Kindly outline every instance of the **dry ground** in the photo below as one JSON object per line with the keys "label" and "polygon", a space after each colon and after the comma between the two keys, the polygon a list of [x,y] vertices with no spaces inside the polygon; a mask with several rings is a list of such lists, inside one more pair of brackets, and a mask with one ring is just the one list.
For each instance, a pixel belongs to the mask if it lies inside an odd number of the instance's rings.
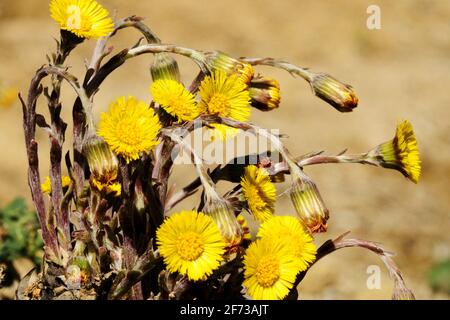
{"label": "dry ground", "polygon": [[[317,71],[325,71],[354,86],[360,98],[360,106],[352,114],[341,114],[313,96],[307,84],[280,71],[264,68],[259,69],[280,79],[282,89],[282,106],[272,114],[253,112],[252,121],[268,128],[277,128],[290,136],[287,145],[295,155],[317,150],[361,152],[392,137],[397,121],[405,118],[412,122],[416,131],[423,162],[423,175],[419,184],[415,185],[393,171],[357,165],[330,165],[307,168],[307,172],[315,179],[331,211],[329,232],[319,237],[318,242],[351,230],[354,237],[378,241],[397,254],[396,260],[403,271],[406,282],[415,292],[419,299],[450,297],[431,292],[426,283],[426,273],[431,263],[450,256],[449,239],[450,114],[448,89],[450,82],[450,2],[441,0],[355,1],[270,1],[266,0],[192,1],[131,1],[103,0],[104,6],[111,10],[117,9],[120,17],[135,14],[147,17],[147,22],[164,41],[200,49],[220,49],[236,56],[268,56],[282,58]],[[0,79],[15,84],[24,92],[35,69],[45,62],[45,55],[53,49],[58,30],[48,13],[48,0],[0,1]],[[374,264],[384,268],[376,256],[360,249],[346,249],[318,263],[301,285],[301,298],[360,299],[389,299],[392,286],[384,269],[380,291],[366,288],[367,267]],[[21,125],[21,108],[16,104],[12,109],[0,111],[0,206],[20,195],[30,198],[26,180],[26,162]],[[148,100],[149,70],[150,56],[145,56],[132,61],[106,81],[95,102],[97,112],[105,110],[109,101],[119,95],[134,95]],[[73,74],[83,75],[83,58],[89,58],[93,43],[86,43],[78,49],[69,61]],[[381,6],[382,30],[371,31],[366,28],[366,9],[371,3]],[[115,43],[117,49],[134,42],[139,34],[126,30]],[[185,59],[180,60],[186,83],[194,74],[194,65]],[[294,211],[288,199],[282,196],[278,205],[279,213],[289,214]],[[182,185],[188,168],[176,168],[174,180]],[[64,98],[67,108],[74,97],[67,89]],[[45,152],[45,136],[40,134],[41,148]],[[42,162],[42,168],[47,169],[47,162]]]}

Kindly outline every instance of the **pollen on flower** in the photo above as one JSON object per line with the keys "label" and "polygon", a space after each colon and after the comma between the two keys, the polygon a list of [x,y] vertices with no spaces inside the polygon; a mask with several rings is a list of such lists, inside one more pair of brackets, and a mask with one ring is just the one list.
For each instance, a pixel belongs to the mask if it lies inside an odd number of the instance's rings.
{"label": "pollen on flower", "polygon": [[260,260],[256,269],[256,277],[258,282],[262,287],[266,288],[270,287],[279,279],[280,273],[280,264],[278,260],[273,256],[269,255],[264,257]]}
{"label": "pollen on flower", "polygon": [[204,244],[200,236],[193,232],[188,232],[183,234],[178,238],[176,243],[177,251],[182,259],[189,261],[192,261],[198,258],[204,251]]}

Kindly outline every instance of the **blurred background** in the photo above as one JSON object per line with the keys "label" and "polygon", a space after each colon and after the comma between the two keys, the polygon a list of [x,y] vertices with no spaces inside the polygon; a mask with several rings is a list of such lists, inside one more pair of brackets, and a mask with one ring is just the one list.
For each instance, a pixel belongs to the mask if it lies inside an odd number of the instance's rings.
{"label": "blurred background", "polygon": [[[431,266],[448,261],[450,254],[449,212],[450,208],[450,97],[447,91],[450,83],[450,2],[439,0],[400,0],[396,1],[366,0],[312,1],[284,0],[175,1],[101,0],[101,4],[119,17],[135,14],[146,17],[146,22],[164,42],[205,50],[220,49],[234,56],[282,58],[301,66],[329,73],[338,79],[354,86],[360,100],[359,107],[349,114],[341,114],[312,94],[309,85],[301,79],[295,79],[285,72],[265,67],[258,68],[259,72],[275,77],[280,81],[282,98],[281,108],[271,113],[253,112],[251,121],[264,127],[277,129],[290,136],[285,143],[295,156],[322,149],[335,154],[346,148],[355,153],[364,152],[381,142],[393,138],[397,122],[406,118],[414,125],[424,169],[419,184],[415,185],[395,171],[359,165],[330,164],[305,168],[306,172],[315,180],[330,210],[329,231],[316,238],[317,244],[351,230],[351,236],[379,242],[396,254],[395,260],[403,272],[406,283],[420,299],[450,299],[448,268],[441,265],[430,271]],[[36,69],[46,62],[46,55],[54,51],[59,26],[49,17],[48,1],[0,1],[0,84],[3,88],[14,87],[25,93]],[[300,286],[300,299],[390,299],[392,283],[380,259],[372,252],[352,248],[336,252],[314,266]],[[25,197],[24,205],[32,206],[28,186],[20,104],[16,101],[0,109],[0,207],[6,208],[16,197]],[[119,95],[132,95],[148,100],[150,54],[128,62],[105,81],[94,102],[97,115],[106,109],[109,102]],[[89,41],[77,48],[68,60],[72,73],[80,78],[84,76],[84,59],[90,58],[95,41]],[[113,43],[116,51],[134,44],[140,36],[135,30],[121,31]],[[381,30],[369,30],[366,26],[368,5],[377,4],[381,10]],[[372,265],[379,266],[382,273],[380,289],[367,288],[368,269]],[[190,167],[177,166],[172,181],[181,186],[195,176]],[[184,58],[179,58],[183,81],[189,83],[196,74],[195,64]],[[63,117],[69,120],[74,96],[69,87],[63,86]],[[287,196],[279,198],[277,210],[281,214],[293,214],[294,210]],[[28,271],[33,258],[13,262],[21,274]],[[46,136],[41,131],[38,135],[41,155],[48,152]],[[48,160],[41,156],[41,175],[47,175]],[[38,106],[43,111],[46,107],[42,100]]]}

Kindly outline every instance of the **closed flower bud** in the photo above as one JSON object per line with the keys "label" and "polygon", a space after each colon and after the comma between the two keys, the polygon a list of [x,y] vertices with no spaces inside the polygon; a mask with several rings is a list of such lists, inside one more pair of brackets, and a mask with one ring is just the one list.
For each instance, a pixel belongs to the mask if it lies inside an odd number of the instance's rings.
{"label": "closed flower bud", "polygon": [[173,57],[166,53],[159,53],[155,55],[154,61],[150,69],[153,81],[160,80],[172,80],[180,82],[180,74],[177,62]]}
{"label": "closed flower bud", "polygon": [[204,213],[210,216],[217,225],[226,243],[228,248],[231,249],[241,243],[243,239],[244,235],[244,231],[237,219],[234,213],[234,211],[230,203],[224,199],[219,197],[213,200],[208,201],[204,209]]}
{"label": "closed flower bud", "polygon": [[340,112],[350,112],[357,107],[358,103],[358,99],[352,87],[349,85],[341,82],[329,75],[324,73],[318,73],[313,75],[311,79],[310,84],[316,96],[327,102]]}
{"label": "closed flower bud", "polygon": [[396,133],[393,139],[379,145],[368,153],[365,160],[370,163],[379,166],[396,170],[402,173],[406,177],[415,183],[418,182],[421,172],[421,164],[420,157],[414,132],[411,124],[406,120],[397,125]]}
{"label": "closed flower bud", "polygon": [[280,89],[279,84],[277,80],[270,78],[260,76],[253,79],[250,83],[249,89],[251,100],[251,105],[256,108],[262,111],[269,111],[278,108],[280,103]]}
{"label": "closed flower bud", "polygon": [[108,194],[113,194],[118,197],[121,193],[121,185],[117,182],[118,174],[118,160],[117,158],[103,139],[97,136],[92,136],[86,140],[83,146],[83,153],[87,160],[91,173],[91,185],[99,191]]}
{"label": "closed flower bud", "polygon": [[324,203],[315,183],[307,177],[305,176],[297,179],[293,184],[290,191],[290,196],[299,218],[311,233],[318,232],[325,232],[327,229],[327,221],[329,217],[329,212]]}
{"label": "closed flower bud", "polygon": [[225,71],[229,75],[234,74],[238,74],[243,82],[248,85],[249,85],[253,77],[254,73],[253,67],[249,64],[238,60],[229,56],[222,52],[218,51],[205,53],[204,62],[208,68],[211,72],[218,71]]}

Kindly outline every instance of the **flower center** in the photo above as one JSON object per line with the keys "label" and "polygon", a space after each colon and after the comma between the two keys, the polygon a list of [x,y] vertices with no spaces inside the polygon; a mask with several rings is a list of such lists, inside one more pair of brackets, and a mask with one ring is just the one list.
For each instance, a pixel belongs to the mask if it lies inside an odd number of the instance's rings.
{"label": "flower center", "polygon": [[188,232],[179,236],[176,243],[177,252],[183,260],[192,261],[196,260],[204,251],[204,243],[200,236],[196,233],[192,232]]}
{"label": "flower center", "polygon": [[141,141],[141,137],[137,123],[132,122],[124,119],[118,122],[116,128],[116,133],[118,140],[127,145],[132,146],[138,145]]}
{"label": "flower center", "polygon": [[267,288],[273,286],[280,277],[280,265],[278,259],[271,255],[262,258],[259,263],[256,269],[256,275],[257,281],[262,287]]}
{"label": "flower center", "polygon": [[229,111],[230,105],[229,101],[224,95],[220,94],[214,94],[210,100],[208,104],[208,112],[211,114],[216,114],[220,116],[227,116]]}

